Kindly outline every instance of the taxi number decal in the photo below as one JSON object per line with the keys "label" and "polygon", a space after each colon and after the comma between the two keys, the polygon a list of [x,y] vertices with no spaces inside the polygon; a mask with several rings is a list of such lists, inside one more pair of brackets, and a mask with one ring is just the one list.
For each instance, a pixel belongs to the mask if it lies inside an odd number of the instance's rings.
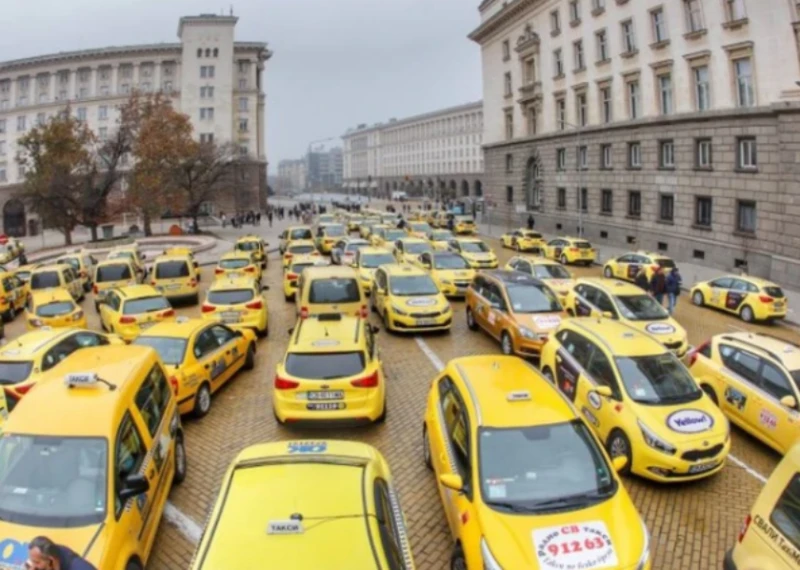
{"label": "taxi number decal", "polygon": [[495,324],[497,319],[497,315],[492,311],[490,311],[487,318],[488,322],[491,326]]}
{"label": "taxi number decal", "polygon": [[743,411],[745,407],[747,402],[747,398],[745,394],[731,387],[726,389],[725,396],[726,402],[740,411]]}
{"label": "taxi number decal", "polygon": [[224,358],[220,358],[219,360],[212,362],[211,367],[211,379],[214,380],[225,372],[226,368],[226,363]]}
{"label": "taxi number decal", "polygon": [[28,543],[15,540],[10,538],[7,538],[0,541],[0,564],[3,564],[2,568],[20,569],[24,568],[24,565],[28,558]]}
{"label": "taxi number decal", "polygon": [[759,422],[768,429],[773,430],[777,428],[777,418],[770,410],[766,409],[761,409],[759,416]]}
{"label": "taxi number decal", "polygon": [[595,568],[616,567],[618,563],[617,556],[605,523],[600,520],[581,524],[546,528],[533,531],[533,540],[539,563],[542,568],[562,570],[586,570]]}
{"label": "taxi number decal", "polygon": [[786,540],[778,530],[771,525],[759,515],[754,516],[754,522],[756,526],[768,539],[774,543],[790,558],[797,564],[800,564],[800,553],[790,542]]}
{"label": "taxi number decal", "polygon": [[288,445],[288,454],[303,453],[321,453],[327,451],[327,442],[290,442]]}

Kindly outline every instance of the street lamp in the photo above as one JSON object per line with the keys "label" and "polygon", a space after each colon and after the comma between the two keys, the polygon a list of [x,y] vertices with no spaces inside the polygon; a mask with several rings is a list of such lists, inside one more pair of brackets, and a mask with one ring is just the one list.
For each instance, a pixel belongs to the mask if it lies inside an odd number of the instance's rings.
{"label": "street lamp", "polygon": [[562,126],[567,126],[576,130],[577,148],[576,150],[577,154],[578,182],[578,198],[577,202],[578,210],[578,237],[584,237],[583,210],[583,166],[581,162],[581,143],[582,125],[574,125],[562,119],[558,121]]}
{"label": "street lamp", "polygon": [[309,143],[307,153],[307,175],[306,180],[310,187],[311,191],[311,201],[313,206],[315,201],[314,198],[314,181],[311,180],[310,172],[311,168],[311,160],[312,148],[314,144],[324,143],[331,141],[336,140],[340,137],[329,137],[322,139],[314,140]]}

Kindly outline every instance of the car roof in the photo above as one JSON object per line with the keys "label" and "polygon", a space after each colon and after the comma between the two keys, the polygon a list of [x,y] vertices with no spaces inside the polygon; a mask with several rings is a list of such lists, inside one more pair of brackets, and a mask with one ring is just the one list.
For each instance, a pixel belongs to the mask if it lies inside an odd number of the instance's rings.
{"label": "car roof", "polygon": [[294,254],[289,264],[290,266],[299,263],[312,263],[326,266],[330,265],[330,261],[326,258],[320,256],[318,252],[306,254]]}
{"label": "car roof", "polygon": [[539,256],[525,255],[515,255],[508,261],[517,260],[523,260],[528,262],[534,265],[561,265],[560,263],[554,260],[547,258]]}
{"label": "car roof", "polygon": [[252,261],[252,256],[250,252],[242,250],[233,250],[225,253],[221,255],[220,260],[225,259],[244,259]]}
{"label": "car roof", "polygon": [[287,349],[287,353],[322,352],[349,352],[363,349],[364,345],[363,320],[359,317],[337,314],[323,314],[299,320],[296,326],[293,337]]}
{"label": "car roof", "polygon": [[314,278],[335,278],[346,277],[357,278],[357,274],[353,268],[348,266],[326,265],[314,266],[316,267],[307,268],[309,279]]}
{"label": "car roof", "polygon": [[729,274],[731,275],[720,276],[723,277],[728,277],[742,280],[751,282],[751,283],[760,287],[780,287],[780,285],[768,280],[762,278],[746,275],[737,275]]}
{"label": "car roof", "polygon": [[780,362],[789,370],[796,370],[800,369],[800,345],[765,333],[740,332],[718,334],[715,338],[720,340],[735,341],[749,348],[754,348],[769,353],[772,357]]}
{"label": "car roof", "polygon": [[578,278],[576,285],[583,283],[597,287],[612,295],[629,295],[642,294],[642,289],[633,283],[612,278],[598,277],[590,277],[586,278]]}
{"label": "car roof", "polygon": [[482,271],[481,275],[493,278],[507,285],[541,285],[542,281],[528,274],[517,271],[498,269],[499,270]]}
{"label": "car roof", "polygon": [[392,264],[381,265],[381,269],[385,270],[388,276],[407,275],[425,275],[427,272],[415,266],[404,263],[402,264],[394,263]]}
{"label": "car roof", "polygon": [[[131,383],[145,374],[158,362],[157,353],[151,347],[125,345],[82,348],[41,376],[34,390],[30,391],[17,405],[4,426],[4,432],[38,435],[67,436],[95,436],[114,437],[119,423],[114,421],[133,398]],[[92,372],[117,388],[113,389],[99,382],[95,385],[70,388],[63,382],[67,374]],[[46,410],[47,420],[42,422],[42,413]]]}
{"label": "car roof", "polygon": [[75,327],[51,329],[44,327],[39,329],[24,333],[0,347],[0,360],[25,360],[34,356],[37,352],[55,342],[75,332],[83,330]]}
{"label": "car roof", "polygon": [[210,325],[215,324],[215,322],[198,318],[190,318],[180,317],[174,321],[167,321],[161,322],[140,333],[139,338],[146,337],[159,337],[182,338],[187,338],[198,330]]}
{"label": "car roof", "polygon": [[32,272],[49,271],[66,269],[69,266],[62,264],[51,263],[49,264],[41,265],[32,270]]}
{"label": "car roof", "polygon": [[375,246],[365,247],[360,249],[359,252],[361,255],[370,254],[390,254],[391,256],[391,251],[385,247]]}
{"label": "car roof", "polygon": [[113,265],[122,264],[132,265],[130,258],[124,257],[119,257],[115,258],[107,258],[98,262],[97,267],[109,265]]}
{"label": "car roof", "polygon": [[[574,420],[577,416],[569,403],[540,372],[527,362],[519,358],[499,355],[482,355],[452,359],[445,370],[462,379],[472,402],[479,425],[499,427],[544,425]],[[529,394],[529,399],[509,400],[516,394]]]}
{"label": "car roof", "polygon": [[560,239],[570,241],[578,241],[585,242],[589,243],[589,240],[586,238],[582,238],[571,236],[557,236],[557,237],[553,239]]}
{"label": "car roof", "polygon": [[309,225],[291,225],[293,226],[288,226],[286,230],[287,231],[287,235],[293,231],[294,230],[311,230],[311,226]]}
{"label": "car roof", "polygon": [[153,286],[144,284],[136,284],[113,289],[118,292],[124,300],[129,300],[154,296],[162,296],[162,293]]}
{"label": "car roof", "polygon": [[416,237],[412,237],[408,237],[400,238],[396,241],[400,241],[404,243],[421,243],[426,244],[429,242],[428,241],[422,238]]}
{"label": "car roof", "polygon": [[251,235],[245,235],[245,236],[238,237],[237,242],[250,241],[256,241],[260,242],[262,241],[260,237],[259,236]]}
{"label": "car roof", "polygon": [[592,336],[595,343],[603,345],[614,355],[631,357],[657,355],[669,352],[666,348],[651,336],[626,323],[612,319],[589,317],[587,318],[575,318],[564,321],[565,326],[572,327],[585,336]]}
{"label": "car roof", "polygon": [[640,255],[654,258],[659,259],[670,259],[666,254],[644,250],[638,250],[634,251],[627,252],[621,255]]}
{"label": "car roof", "polygon": [[34,305],[44,304],[49,302],[68,301],[66,300],[73,301],[72,295],[64,287],[60,287],[56,288],[51,288],[39,290],[35,290],[31,292],[32,301]]}
{"label": "car roof", "polygon": [[221,276],[213,281],[209,287],[209,291],[236,289],[255,289],[257,284],[255,277],[246,277],[244,276],[233,278],[225,276]]}
{"label": "car roof", "polygon": [[312,239],[295,239],[290,242],[287,247],[289,248],[307,246],[316,246],[316,242]]}
{"label": "car roof", "polygon": [[170,254],[162,254],[156,257],[153,262],[154,264],[157,263],[171,261],[180,261],[189,262],[191,261],[188,254],[183,254],[174,253]]}

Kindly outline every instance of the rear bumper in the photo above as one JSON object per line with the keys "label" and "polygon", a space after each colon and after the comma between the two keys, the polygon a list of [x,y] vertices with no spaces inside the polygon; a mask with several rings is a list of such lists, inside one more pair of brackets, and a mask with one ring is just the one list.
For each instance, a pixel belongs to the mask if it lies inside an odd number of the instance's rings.
{"label": "rear bumper", "polygon": [[452,311],[445,315],[435,318],[434,324],[426,325],[419,325],[416,318],[404,317],[390,316],[392,329],[403,332],[419,332],[449,330],[452,325]]}
{"label": "rear bumper", "polygon": [[733,550],[731,549],[726,552],[724,557],[723,564],[723,570],[738,570],[736,565],[733,559]]}
{"label": "rear bumper", "polygon": [[310,425],[322,427],[328,425],[363,425],[375,422],[383,413],[385,408],[385,390],[374,389],[374,393],[355,402],[346,400],[342,402],[348,407],[340,410],[309,410],[305,407],[307,402],[295,399],[295,392],[290,392],[285,395],[273,389],[273,412],[280,422],[295,425]]}

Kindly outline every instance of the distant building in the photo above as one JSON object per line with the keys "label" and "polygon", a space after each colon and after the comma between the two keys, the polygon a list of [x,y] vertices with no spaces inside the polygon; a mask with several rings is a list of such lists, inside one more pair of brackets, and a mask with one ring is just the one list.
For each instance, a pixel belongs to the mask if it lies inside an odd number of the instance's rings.
{"label": "distant building", "polygon": [[287,159],[279,161],[278,168],[278,177],[277,186],[274,190],[280,193],[293,193],[301,191],[306,187],[306,159]]}
{"label": "distant building", "polygon": [[342,182],[343,160],[343,155],[341,147],[335,147],[328,150],[312,150],[307,156],[307,170],[308,174],[307,181],[309,189],[323,189],[336,188],[340,187]]}

